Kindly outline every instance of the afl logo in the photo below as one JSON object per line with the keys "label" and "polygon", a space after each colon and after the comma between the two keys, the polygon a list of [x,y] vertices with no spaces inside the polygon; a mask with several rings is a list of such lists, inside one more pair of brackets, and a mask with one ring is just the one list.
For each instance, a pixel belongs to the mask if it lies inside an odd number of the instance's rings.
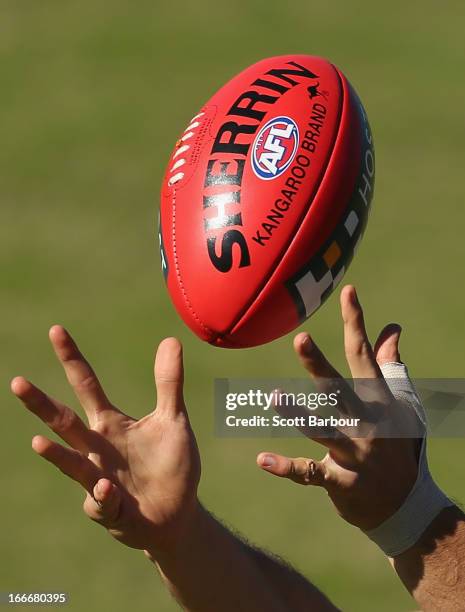
{"label": "afl logo", "polygon": [[258,134],[253,144],[252,157],[252,167],[255,175],[264,180],[270,180],[279,176],[287,169],[294,159],[299,143],[299,134],[297,124],[290,118],[285,116],[281,116],[272,119],[265,124]]}

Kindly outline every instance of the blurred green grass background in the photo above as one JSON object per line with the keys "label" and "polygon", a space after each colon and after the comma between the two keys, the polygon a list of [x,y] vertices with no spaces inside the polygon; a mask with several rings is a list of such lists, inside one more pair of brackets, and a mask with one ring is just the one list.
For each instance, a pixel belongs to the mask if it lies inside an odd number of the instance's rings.
{"label": "blurred green grass background", "polygon": [[[0,591],[60,590],[71,593],[70,610],[177,610],[144,556],[119,545],[81,514],[82,492],[30,451],[30,437],[46,431],[8,393],[9,378],[21,373],[76,407],[47,341],[47,327],[56,322],[68,326],[95,367],[113,400],[133,415],[144,415],[154,404],[152,361],[156,343],[166,335],[178,335],[185,345],[188,405],[203,457],[202,499],[213,512],[257,543],[281,555],[302,570],[343,609],[356,612],[406,610],[415,608],[380,553],[359,532],[338,519],[322,491],[297,487],[260,472],[255,466],[255,453],[266,448],[295,455],[322,456],[322,450],[304,440],[224,440],[213,436],[212,379],[218,376],[299,376],[289,336],[264,347],[239,352],[216,349],[201,343],[183,326],[169,302],[160,273],[156,235],[157,195],[165,163],[176,138],[203,102],[233,74],[267,55],[296,52],[327,56],[347,73],[366,105],[375,136],[377,159],[376,197],[366,236],[346,279],[358,286],[372,336],[390,319],[404,325],[403,356],[415,377],[464,376],[464,163],[465,159],[463,5],[459,2],[311,2],[275,3],[258,0],[237,3],[126,1],[0,0],[1,93],[0,98],[0,159],[1,397],[2,415],[1,470]],[[431,467],[442,486],[459,500],[465,498],[462,468],[464,440],[432,440],[430,447]],[[306,324],[336,366],[348,373],[343,358],[337,296]]]}

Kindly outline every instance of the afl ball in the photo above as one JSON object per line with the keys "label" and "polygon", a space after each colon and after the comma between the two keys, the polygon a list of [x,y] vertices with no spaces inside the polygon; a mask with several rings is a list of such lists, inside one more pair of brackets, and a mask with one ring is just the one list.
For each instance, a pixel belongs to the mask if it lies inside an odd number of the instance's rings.
{"label": "afl ball", "polygon": [[161,189],[159,236],[163,273],[171,299],[183,320],[199,338],[219,347],[239,348],[263,344],[290,332],[312,314],[328,297],[344,276],[365,228],[373,192],[375,170],[373,140],[366,113],[359,98],[343,73],[325,58],[303,55],[287,55],[262,60],[241,72],[220,89],[194,116],[180,136],[171,155]]}

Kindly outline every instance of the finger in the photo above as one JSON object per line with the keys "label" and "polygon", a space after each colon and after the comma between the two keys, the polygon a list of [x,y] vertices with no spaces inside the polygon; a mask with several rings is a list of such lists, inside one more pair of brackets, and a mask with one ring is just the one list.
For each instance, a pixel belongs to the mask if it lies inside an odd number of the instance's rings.
{"label": "finger", "polygon": [[74,448],[84,453],[90,452],[90,431],[76,413],[66,406],[55,400],[47,395],[28,381],[22,377],[15,377],[11,383],[11,390],[21,401],[25,407],[37,416],[67,443]]}
{"label": "finger", "polygon": [[108,526],[114,523],[117,519],[120,512],[121,502],[121,494],[120,490],[116,485],[106,478],[101,478],[95,485],[91,495],[87,495],[83,506],[84,510],[88,517],[97,522],[100,522]]}
{"label": "finger", "polygon": [[411,437],[422,438],[426,427],[426,416],[422,403],[408,374],[407,366],[401,362],[399,350],[399,343],[402,330],[401,326],[395,323],[389,323],[381,332],[376,342],[374,352],[387,386],[397,402],[393,403],[391,407],[391,412],[395,417],[396,428],[405,436],[406,432],[411,432]]}
{"label": "finger", "polygon": [[157,394],[157,411],[172,416],[185,412],[185,408],[183,396],[183,365],[182,344],[175,338],[166,338],[160,344],[158,348],[155,360],[154,372]]}
{"label": "finger", "polygon": [[315,343],[305,331],[297,335],[294,339],[294,348],[303,366],[313,378],[342,379],[339,373],[328,361]]}
{"label": "finger", "polygon": [[361,306],[358,300],[354,286],[347,285],[341,292],[340,300],[341,306],[341,311],[344,324],[344,339],[346,356],[353,378],[382,378],[380,370],[375,358],[366,332],[363,313]]}
{"label": "finger", "polygon": [[[403,408],[402,417],[399,422],[405,429],[405,431],[413,431],[412,437],[423,437],[427,424],[426,413],[413,381],[410,379],[407,366],[400,361],[400,356],[393,346],[394,342],[390,341],[391,347],[387,350],[383,356],[387,360],[380,364],[381,370],[392,395],[397,400],[399,405]],[[409,419],[410,423],[406,425],[404,419]],[[411,409],[406,411],[405,408]],[[406,429],[410,426],[410,430]]]}
{"label": "finger", "polygon": [[324,462],[300,457],[298,458],[291,458],[272,453],[260,453],[257,458],[257,463],[263,470],[280,477],[289,479],[299,484],[306,485],[323,486],[327,483],[328,477],[327,471]]}
{"label": "finger", "polygon": [[[334,454],[342,459],[346,459],[353,456],[355,449],[354,443],[349,436],[330,425],[309,425],[309,415],[321,416],[318,411],[316,413],[304,406],[298,404],[292,403],[292,398],[293,394],[289,394],[281,390],[275,390],[273,407],[280,416],[288,420],[292,420],[295,428],[301,432],[306,437],[331,450]],[[355,404],[359,404],[358,400],[355,396]],[[354,413],[355,407],[350,410]],[[344,411],[348,412],[345,406]]]}
{"label": "finger", "polygon": [[62,364],[68,380],[87,415],[89,422],[96,423],[98,413],[107,409],[113,409],[102,388],[99,381],[91,367],[79,350],[76,344],[68,332],[62,326],[56,325],[50,329],[49,336],[53,347],[58,358]]}
{"label": "finger", "polygon": [[381,366],[387,363],[399,363],[401,360],[399,350],[399,342],[402,329],[401,326],[395,323],[390,323],[382,330],[375,344],[374,353],[378,365]]}
{"label": "finger", "polygon": [[355,415],[362,418],[364,413],[362,404],[359,399],[348,384],[341,376],[337,370],[328,362],[322,352],[308,334],[304,332],[297,335],[294,340],[294,348],[301,362],[312,378],[318,390],[327,394],[336,393],[338,398],[337,405],[337,409],[342,412],[348,414]]}
{"label": "finger", "polygon": [[61,444],[54,442],[43,436],[35,436],[32,441],[32,447],[35,452],[57,467],[61,471],[66,475],[83,486],[88,492],[92,492],[95,484],[100,477],[100,473],[96,465],[79,452],[73,449],[63,447]]}

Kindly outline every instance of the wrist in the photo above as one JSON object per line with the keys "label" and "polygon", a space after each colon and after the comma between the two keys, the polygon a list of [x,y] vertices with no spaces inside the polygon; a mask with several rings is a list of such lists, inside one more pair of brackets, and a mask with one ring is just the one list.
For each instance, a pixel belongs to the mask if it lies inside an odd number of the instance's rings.
{"label": "wrist", "polygon": [[182,553],[182,551],[191,546],[195,537],[199,534],[205,519],[206,512],[197,497],[191,503],[189,508],[184,510],[182,518],[177,519],[176,524],[165,529],[165,533],[160,537],[160,528],[155,528],[148,538],[148,544],[143,553],[154,563],[160,563]]}
{"label": "wrist", "polygon": [[366,535],[376,543],[388,557],[396,557],[413,546],[436,517],[443,509],[453,505],[453,503],[436,484],[429,471],[426,455],[426,438],[424,438],[421,446],[417,478],[410,492],[399,509],[386,520],[376,528],[369,530],[364,530]]}

